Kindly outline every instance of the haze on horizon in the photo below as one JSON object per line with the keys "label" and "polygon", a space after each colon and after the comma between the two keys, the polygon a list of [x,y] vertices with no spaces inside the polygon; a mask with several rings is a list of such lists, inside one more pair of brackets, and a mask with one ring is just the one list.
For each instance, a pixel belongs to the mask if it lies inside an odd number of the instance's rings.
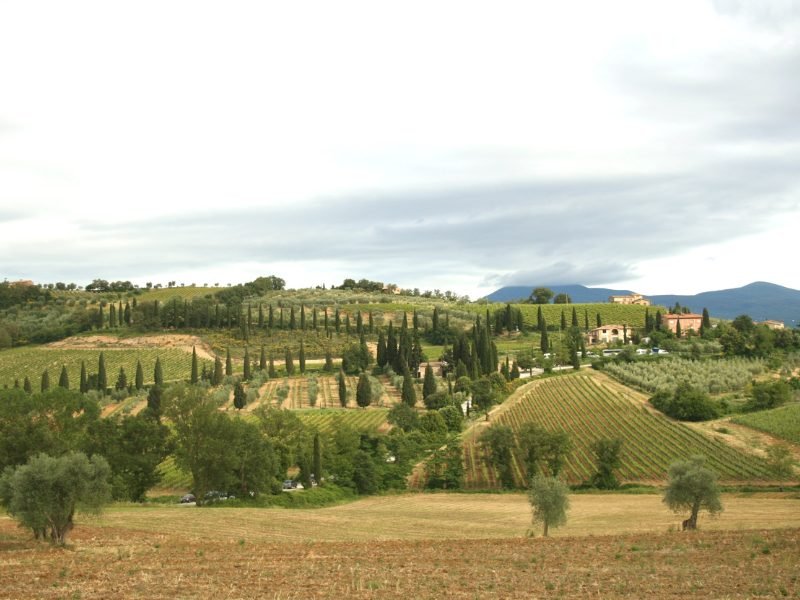
{"label": "haze on horizon", "polygon": [[571,283],[633,289],[647,294],[686,293],[735,287],[761,279],[800,290],[800,271],[794,263],[800,204],[800,1],[690,0],[657,5],[632,1],[537,3],[408,2],[393,6],[373,2],[301,3],[244,2],[233,5],[187,1],[123,3],[2,0],[0,12],[0,278],[88,283],[94,278],[227,284],[276,273],[291,287],[338,284],[347,276],[481,296],[503,285]]}

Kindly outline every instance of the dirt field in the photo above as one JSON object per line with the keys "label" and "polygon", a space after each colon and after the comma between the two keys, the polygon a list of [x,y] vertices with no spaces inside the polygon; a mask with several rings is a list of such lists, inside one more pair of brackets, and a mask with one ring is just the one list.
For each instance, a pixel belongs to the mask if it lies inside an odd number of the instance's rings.
{"label": "dirt field", "polygon": [[150,335],[134,337],[119,337],[110,335],[77,336],[46,344],[51,348],[74,349],[94,349],[101,350],[105,348],[178,348],[190,354],[195,347],[198,357],[213,361],[216,356],[210,346],[200,338],[196,336],[179,334],[168,334],[166,335]]}
{"label": "dirt field", "polygon": [[800,499],[786,495],[724,497],[725,512],[718,520],[701,519],[702,531],[689,533],[667,531],[679,519],[660,505],[660,496],[574,496],[569,524],[549,539],[524,537],[531,514],[523,495],[455,495],[435,494],[370,498],[343,506],[310,510],[116,506],[100,519],[80,519],[68,548],[58,549],[34,542],[8,518],[0,518],[0,598],[184,598],[207,597],[240,598],[432,598],[585,597],[614,598],[711,597],[716,598],[799,597],[798,565],[800,555]]}

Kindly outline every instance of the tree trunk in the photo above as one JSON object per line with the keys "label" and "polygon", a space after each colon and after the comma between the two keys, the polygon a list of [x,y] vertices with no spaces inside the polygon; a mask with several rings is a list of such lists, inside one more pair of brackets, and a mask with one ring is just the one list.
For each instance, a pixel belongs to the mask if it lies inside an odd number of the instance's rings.
{"label": "tree trunk", "polygon": [[546,537],[548,536],[548,525],[547,521],[544,521],[543,536]]}

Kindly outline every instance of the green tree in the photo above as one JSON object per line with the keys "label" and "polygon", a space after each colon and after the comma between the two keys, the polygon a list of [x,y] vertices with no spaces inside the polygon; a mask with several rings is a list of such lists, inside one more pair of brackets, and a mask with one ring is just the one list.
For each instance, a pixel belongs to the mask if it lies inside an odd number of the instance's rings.
{"label": "green tree", "polygon": [[222,362],[220,356],[215,356],[215,360],[214,369],[212,377],[212,385],[217,386],[222,382],[223,376]]}
{"label": "green tree", "polygon": [[571,298],[568,294],[564,293],[560,293],[554,296],[553,303],[556,304],[568,304],[572,303]]}
{"label": "green tree", "polygon": [[58,384],[60,388],[69,389],[69,379],[66,367],[65,365],[62,365],[62,368]]}
{"label": "green tree", "polygon": [[550,527],[557,527],[566,523],[566,512],[569,507],[568,486],[555,477],[547,477],[543,475],[537,475],[532,478],[529,493],[529,499],[533,512],[533,523],[543,523],[543,536],[547,538]]}
{"label": "green tree", "polygon": [[501,484],[504,488],[511,488],[514,484],[512,459],[515,446],[515,440],[513,431],[508,425],[494,425],[484,431],[480,438],[480,442],[487,453],[491,465],[499,471]]}
{"label": "green tree", "polygon": [[243,379],[246,381],[250,380],[251,376],[251,369],[249,351],[247,347],[245,347],[244,359],[243,372]]}
{"label": "green tree", "polygon": [[192,352],[191,370],[190,381],[191,384],[197,384],[199,376],[198,371],[198,363],[197,358],[196,349],[193,345]]}
{"label": "green tree", "polygon": [[366,408],[371,403],[371,390],[369,378],[366,373],[362,373],[359,378],[356,393],[356,402],[359,407]]}
{"label": "green tree", "polygon": [[226,347],[225,376],[229,376],[233,375],[232,359],[231,358],[230,349]]}
{"label": "green tree", "polygon": [[29,394],[32,393],[32,385],[27,375],[24,379],[23,388],[24,391]]}
{"label": "green tree", "polygon": [[403,382],[401,392],[401,398],[403,403],[413,408],[416,404],[416,393],[412,379],[409,373],[407,373],[403,378]]}
{"label": "green tree", "polygon": [[543,287],[534,288],[530,295],[529,300],[530,303],[541,304],[548,304],[553,297],[554,293],[551,289]]}
{"label": "green tree", "polygon": [[117,380],[115,384],[115,390],[122,390],[127,389],[128,386],[127,381],[127,377],[123,367],[121,365],[118,375]]}
{"label": "green tree", "polygon": [[287,375],[294,375],[294,364],[292,355],[291,350],[287,347],[285,351],[285,367]]}
{"label": "green tree", "polygon": [[430,489],[458,489],[462,487],[464,478],[464,469],[461,444],[454,443],[435,450],[425,464],[426,474],[426,487]]}
{"label": "green tree", "polygon": [[344,408],[347,406],[347,389],[345,376],[344,371],[340,370],[338,378],[338,396],[341,407]]}
{"label": "green tree", "polygon": [[592,478],[592,485],[600,489],[615,489],[619,487],[619,483],[613,471],[621,466],[620,454],[623,441],[617,438],[615,439],[598,439],[591,444],[591,448],[595,455],[597,466],[597,471]]}
{"label": "green tree", "polygon": [[48,391],[50,387],[49,376],[48,370],[46,369],[42,372],[40,389],[43,393]]}
{"label": "green tree", "polygon": [[104,457],[96,455],[90,459],[84,454],[77,451],[55,458],[42,453],[13,470],[6,470],[0,480],[0,500],[12,517],[19,521],[21,525],[31,529],[37,539],[49,538],[55,544],[63,545],[74,526],[75,512],[99,513],[110,497],[110,468]]}
{"label": "green tree", "polygon": [[237,382],[234,387],[234,406],[237,410],[241,410],[245,407],[247,398],[246,393],[243,386],[241,382]]}
{"label": "green tree", "polygon": [[147,405],[147,412],[149,416],[155,420],[159,420],[162,413],[162,403],[163,387],[155,385],[148,390]]}
{"label": "green tree", "polygon": [[137,390],[141,390],[144,386],[143,375],[143,371],[142,366],[140,360],[137,359],[137,362],[135,378],[135,386]]}
{"label": "green tree", "polygon": [[163,386],[164,384],[163,372],[160,357],[157,357],[154,368],[154,384],[157,386]]}
{"label": "green tree", "polygon": [[88,378],[85,363],[84,361],[81,361],[81,367],[79,384],[79,388],[80,392],[84,393],[88,391]]}
{"label": "green tree", "polygon": [[299,359],[299,369],[301,374],[304,374],[306,370],[306,360],[303,341],[301,339],[300,345],[298,361]]}
{"label": "green tree", "polygon": [[434,374],[432,368],[428,362],[425,369],[422,392],[423,394],[423,400],[429,396],[437,391],[437,386]]}
{"label": "green tree", "polygon": [[324,370],[327,372],[333,372],[333,362],[330,347],[326,347],[325,358]]}
{"label": "green tree", "polygon": [[266,355],[265,348],[262,344],[260,351],[259,364],[259,371],[267,371],[267,360]]}
{"label": "green tree", "polygon": [[793,457],[790,448],[783,444],[774,444],[767,447],[767,461],[768,467],[773,477],[779,480],[785,480],[790,479],[794,476]]}
{"label": "green tree", "polygon": [[683,529],[696,529],[699,511],[705,508],[712,516],[722,511],[722,507],[716,473],[705,467],[705,460],[704,456],[694,455],[687,461],[676,461],[669,466],[667,487],[663,500],[671,510],[677,513],[686,510],[690,510],[690,517],[683,522]]}
{"label": "green tree", "polygon": [[323,476],[322,475],[322,455],[320,435],[318,431],[314,434],[313,445],[313,461],[312,465],[314,478],[318,485],[322,483]]}
{"label": "green tree", "polygon": [[107,377],[104,356],[105,355],[101,352],[99,356],[98,363],[98,367],[97,386],[99,390],[103,393],[105,393],[108,386],[107,381]]}
{"label": "green tree", "polygon": [[550,352],[548,333],[546,327],[546,322],[544,328],[541,333],[540,348],[543,354]]}

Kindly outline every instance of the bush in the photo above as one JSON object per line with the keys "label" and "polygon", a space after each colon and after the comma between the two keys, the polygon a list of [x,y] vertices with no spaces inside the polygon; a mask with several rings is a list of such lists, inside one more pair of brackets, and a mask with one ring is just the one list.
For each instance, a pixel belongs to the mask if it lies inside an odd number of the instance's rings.
{"label": "bush", "polygon": [[655,394],[650,401],[655,408],[676,419],[686,421],[700,421],[712,419],[718,416],[718,411],[709,398],[705,393],[684,383],[680,383],[674,393],[662,391]]}
{"label": "bush", "polygon": [[775,382],[759,383],[753,383],[751,388],[750,397],[744,407],[744,411],[754,411],[775,408],[784,404],[791,398],[792,392],[790,386],[786,382],[780,381]]}

